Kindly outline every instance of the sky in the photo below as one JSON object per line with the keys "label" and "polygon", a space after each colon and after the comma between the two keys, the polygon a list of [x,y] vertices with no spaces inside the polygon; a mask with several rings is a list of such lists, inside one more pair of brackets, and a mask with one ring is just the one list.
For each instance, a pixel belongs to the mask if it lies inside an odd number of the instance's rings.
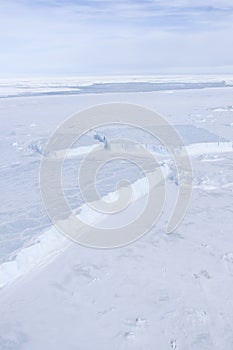
{"label": "sky", "polygon": [[90,0],[0,0],[0,77],[55,76],[127,75],[160,74],[198,74],[233,73],[233,0]]}

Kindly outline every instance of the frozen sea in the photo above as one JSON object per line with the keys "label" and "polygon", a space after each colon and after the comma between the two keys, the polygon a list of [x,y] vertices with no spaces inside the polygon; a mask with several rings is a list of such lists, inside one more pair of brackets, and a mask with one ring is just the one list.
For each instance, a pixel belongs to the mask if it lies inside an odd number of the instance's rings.
{"label": "frozen sea", "polygon": [[[70,79],[6,81],[0,81],[0,111],[1,115],[0,134],[1,157],[0,172],[2,200],[0,206],[0,308],[2,316],[0,322],[0,350],[14,349],[33,350],[49,349],[112,350],[133,349],[137,350],[172,349],[201,349],[231,350],[233,346],[233,240],[232,233],[233,155],[232,150],[233,128],[233,97],[232,77],[135,77],[113,78]],[[39,172],[41,151],[56,128],[68,117],[79,111],[92,106],[112,102],[123,102],[137,104],[154,110],[162,115],[175,127],[187,147],[193,165],[193,193],[191,203],[183,222],[173,234],[167,235],[165,229],[172,203],[177,193],[176,173],[168,154],[158,143],[136,130],[124,127],[117,131],[112,128],[101,129],[99,133],[108,137],[126,136],[153,147],[154,153],[161,164],[165,162],[170,168],[167,184],[169,195],[162,217],[156,226],[140,240],[126,247],[112,250],[93,250],[70,242],[54,230],[43,207],[40,193]],[[73,209],[81,207],[83,203],[75,184],[76,169],[82,159],[82,147],[91,147],[98,142],[93,137],[93,133],[89,133],[73,146],[73,155],[64,164],[65,192]],[[114,191],[116,183],[127,177],[132,183],[144,176],[131,164],[120,161],[110,167],[106,167],[97,180],[97,187],[102,196]]]}

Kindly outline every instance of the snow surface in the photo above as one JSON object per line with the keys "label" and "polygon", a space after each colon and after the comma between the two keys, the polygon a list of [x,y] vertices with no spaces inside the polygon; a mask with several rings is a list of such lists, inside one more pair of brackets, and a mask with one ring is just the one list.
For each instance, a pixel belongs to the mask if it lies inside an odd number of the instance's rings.
{"label": "snow surface", "polygon": [[[4,197],[0,207],[1,220],[0,233],[0,287],[0,349],[39,350],[43,349],[96,350],[155,350],[178,349],[185,350],[233,350],[233,306],[232,302],[233,282],[232,198],[233,188],[233,156],[232,147],[233,131],[232,96],[233,88],[218,88],[175,91],[171,94],[157,92],[102,95],[55,96],[0,99],[1,120],[0,131],[0,141],[2,156],[0,172],[2,193]],[[41,155],[40,150],[57,125],[70,115],[83,108],[106,102],[125,102],[136,103],[151,108],[164,115],[181,133],[192,161],[194,176],[193,196],[190,207],[183,222],[172,235],[165,234],[165,228],[177,194],[177,180],[174,165],[163,147],[152,143],[149,137],[145,144],[156,156],[166,170],[167,182],[167,199],[163,215],[157,225],[140,240],[123,248],[108,250],[89,249],[70,242],[52,227],[43,209],[40,198],[38,173]],[[137,212],[141,207],[146,190],[141,175],[132,167],[122,162],[105,170],[98,180],[100,193],[110,199],[116,184],[126,173],[134,184],[135,200],[132,204],[132,212]],[[94,146],[92,138],[88,136],[72,149],[70,157],[65,165],[66,192],[73,208],[83,208],[83,216],[89,217],[74,189],[76,167],[84,154]],[[137,137],[142,144],[142,135],[133,133],[132,138]],[[121,130],[122,135],[130,135],[131,130]],[[100,218],[108,225],[107,218]]]}

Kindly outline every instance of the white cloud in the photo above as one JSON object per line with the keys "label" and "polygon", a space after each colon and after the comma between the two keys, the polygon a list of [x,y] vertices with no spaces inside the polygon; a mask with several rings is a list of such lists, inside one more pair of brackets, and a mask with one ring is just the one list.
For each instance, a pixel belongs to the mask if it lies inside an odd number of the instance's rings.
{"label": "white cloud", "polygon": [[[224,0],[219,1],[215,0],[191,1],[186,0],[140,1],[103,1],[63,2],[59,1],[33,2],[24,1],[12,2],[0,1],[0,42],[1,46],[0,63],[1,71],[7,75],[58,74],[130,74],[145,73],[194,71],[203,70],[210,72],[227,69],[233,61],[233,30],[232,11],[223,9],[231,6],[230,1]],[[209,5],[212,9],[208,10]]]}

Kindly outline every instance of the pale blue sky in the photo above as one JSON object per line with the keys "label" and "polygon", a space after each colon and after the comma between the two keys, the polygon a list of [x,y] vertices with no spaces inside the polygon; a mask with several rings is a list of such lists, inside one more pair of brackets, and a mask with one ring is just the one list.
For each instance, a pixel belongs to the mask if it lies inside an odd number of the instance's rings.
{"label": "pale blue sky", "polygon": [[233,73],[233,5],[232,0],[132,0],[125,1],[119,0],[75,0],[71,1],[51,0],[27,0],[9,1],[0,0],[0,42],[1,46],[0,59],[1,76],[70,75],[113,75],[181,73]]}

